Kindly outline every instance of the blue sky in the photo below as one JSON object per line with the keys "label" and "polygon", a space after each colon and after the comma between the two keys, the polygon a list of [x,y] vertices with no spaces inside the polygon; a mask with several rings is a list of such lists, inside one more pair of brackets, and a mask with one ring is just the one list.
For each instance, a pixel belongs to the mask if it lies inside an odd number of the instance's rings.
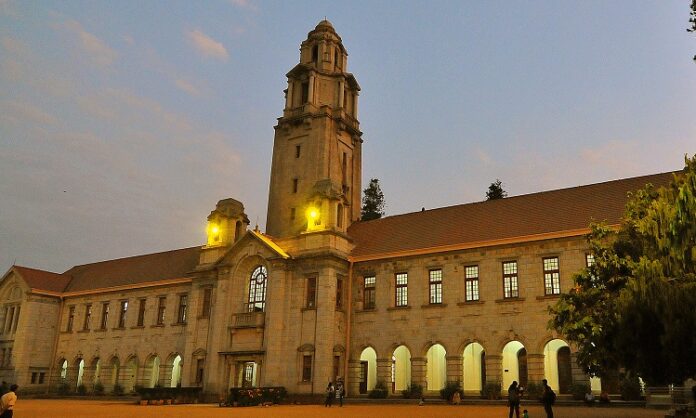
{"label": "blue sky", "polygon": [[482,200],[488,185],[499,177],[510,194],[515,195],[682,168],[684,154],[696,152],[696,47],[695,36],[686,32],[689,12],[687,1],[529,1],[343,2],[224,0],[205,2],[180,1],[52,2],[0,0],[0,270],[14,263],[61,272],[75,264],[203,244],[206,217],[220,198],[233,197],[243,201],[252,223],[264,228],[274,124],[282,112],[286,73],[299,61],[299,44],[319,21],[327,16],[341,36],[349,54],[349,68],[362,86],[359,115],[363,135],[363,185],[372,177],[380,178],[389,215]]}

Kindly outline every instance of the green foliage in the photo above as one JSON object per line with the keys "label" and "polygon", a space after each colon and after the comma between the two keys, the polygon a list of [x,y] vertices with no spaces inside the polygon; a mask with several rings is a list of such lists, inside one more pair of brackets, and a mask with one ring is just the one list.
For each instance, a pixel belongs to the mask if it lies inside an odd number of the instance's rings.
{"label": "green foliage", "polygon": [[658,189],[649,185],[631,194],[625,210],[624,218],[618,230],[599,224],[593,224],[587,240],[596,264],[574,276],[575,288],[563,295],[550,311],[553,316],[548,325],[578,346],[578,362],[591,375],[606,376],[608,372],[622,368],[654,385],[661,385],[681,382],[696,374],[696,364],[691,359],[696,358],[696,238],[696,156],[685,159],[685,169],[677,175],[668,186]]}
{"label": "green foliage", "polygon": [[642,396],[641,387],[640,382],[637,376],[633,375],[628,375],[622,379],[620,383],[620,392],[623,400],[628,401],[641,400]]}
{"label": "green foliage", "polygon": [[382,399],[387,398],[388,394],[387,386],[386,385],[384,381],[378,380],[376,383],[374,388],[368,395],[369,398],[378,399]]}
{"label": "green foliage", "polygon": [[586,395],[590,390],[590,385],[583,383],[576,382],[571,385],[570,390],[573,400],[584,400]]}
{"label": "green foliage", "polygon": [[200,387],[164,387],[158,386],[151,388],[146,388],[139,386],[135,386],[135,392],[140,396],[142,400],[172,400],[176,399],[179,403],[192,403],[198,399],[201,389]]}
{"label": "green foliage", "polygon": [[539,400],[543,393],[543,385],[533,382],[528,382],[528,383],[524,390],[524,394],[528,399]]}
{"label": "green foliage", "polygon": [[501,384],[498,382],[487,382],[481,391],[482,398],[487,399],[500,399],[501,395]]}
{"label": "green foliage", "polygon": [[124,394],[124,388],[119,384],[117,383],[113,386],[112,393],[115,395],[119,396]]}
{"label": "green foliage", "polygon": [[57,391],[58,395],[65,396],[70,394],[71,393],[71,389],[69,383],[64,379],[58,384],[57,389]]}
{"label": "green foliage", "polygon": [[361,212],[361,220],[366,221],[381,218],[385,214],[384,209],[385,205],[384,196],[379,184],[379,180],[372,178],[369,185],[363,192],[363,197],[362,202],[363,204]]}
{"label": "green foliage", "polygon": [[81,396],[85,396],[87,393],[87,389],[85,385],[83,384],[81,384],[77,386],[77,390],[76,393]]}
{"label": "green foliage", "polygon": [[440,390],[440,395],[441,399],[448,401],[452,400],[455,393],[459,393],[463,397],[463,391],[461,387],[460,382],[447,382],[445,387]]}
{"label": "green foliage", "polygon": [[102,395],[104,392],[104,388],[103,384],[99,381],[98,381],[94,384],[93,389],[93,393],[97,395]]}
{"label": "green foliage", "polygon": [[507,197],[507,192],[502,188],[502,183],[499,179],[495,179],[497,180],[491,184],[488,189],[486,193],[486,200],[493,200],[502,199]]}
{"label": "green foliage", "polygon": [[402,396],[407,399],[419,399],[422,397],[423,393],[423,386],[420,385],[414,382],[410,382],[412,383],[404,390],[402,390]]}

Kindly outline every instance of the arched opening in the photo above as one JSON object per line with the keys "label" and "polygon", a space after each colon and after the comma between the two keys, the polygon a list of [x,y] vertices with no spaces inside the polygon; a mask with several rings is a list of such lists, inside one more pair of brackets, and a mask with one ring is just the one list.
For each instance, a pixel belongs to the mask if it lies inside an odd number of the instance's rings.
{"label": "arched opening", "polygon": [[62,360],[60,363],[60,376],[62,380],[67,380],[68,374],[68,361],[66,360]]}
{"label": "arched opening", "polygon": [[177,355],[174,359],[172,363],[172,370],[170,383],[170,387],[177,387],[181,385],[182,371],[182,359],[180,355]]}
{"label": "arched opening", "polygon": [[100,358],[96,358],[92,360],[91,368],[92,370],[94,374],[93,373],[93,378],[91,383],[94,385],[101,382],[101,363]]}
{"label": "arched opening", "polygon": [[572,373],[570,353],[570,348],[565,341],[558,339],[553,339],[547,343],[544,349],[544,365],[545,377],[552,388],[562,394],[570,393],[570,388],[572,384]]}
{"label": "arched opening", "polygon": [[427,390],[439,390],[445,387],[446,381],[446,351],[444,347],[438,343],[429,348],[426,354],[427,367],[426,372]]}
{"label": "arched opening", "polygon": [[85,368],[85,363],[84,359],[80,358],[78,361],[77,383],[77,388],[78,388],[83,385],[83,379]]}
{"label": "arched opening", "polygon": [[528,378],[527,367],[527,353],[522,343],[518,341],[512,341],[507,343],[503,349],[503,358],[502,363],[503,371],[502,388],[507,389],[513,381],[517,381],[522,386],[526,387]]}
{"label": "arched opening", "polygon": [[479,393],[485,384],[485,352],[483,346],[476,342],[467,345],[464,350],[462,355],[463,367],[463,381],[462,390]]}
{"label": "arched opening", "polygon": [[111,373],[109,377],[109,381],[108,382],[111,387],[112,388],[119,383],[120,363],[118,358],[117,357],[113,357],[110,362]]}
{"label": "arched opening", "polygon": [[235,227],[235,241],[239,240],[241,238],[243,230],[243,224],[240,220],[236,222]]}
{"label": "arched opening", "polygon": [[394,350],[392,357],[392,369],[391,373],[392,379],[392,392],[396,393],[400,391],[405,390],[411,385],[411,355],[409,350],[406,346],[402,345]]}
{"label": "arched opening", "polygon": [[266,267],[261,265],[256,267],[252,272],[249,282],[249,294],[247,312],[263,312],[265,309],[265,301],[267,281],[268,273]]}
{"label": "arched opening", "polygon": [[145,374],[148,378],[147,386],[151,388],[159,385],[159,381],[160,367],[161,361],[158,355],[154,355],[149,357],[145,365]]}
{"label": "arched opening", "polygon": [[337,209],[337,218],[336,223],[338,228],[342,228],[343,226],[343,219],[344,215],[343,212],[344,212],[342,204],[338,204]]}
{"label": "arched opening", "polygon": [[376,363],[377,355],[375,350],[371,347],[367,347],[362,352],[360,356],[359,392],[363,394],[373,390],[376,384],[377,372]]}
{"label": "arched opening", "polygon": [[125,374],[124,378],[123,387],[124,391],[129,392],[134,391],[136,383],[136,378],[138,370],[138,361],[136,357],[131,357],[127,362],[125,366]]}

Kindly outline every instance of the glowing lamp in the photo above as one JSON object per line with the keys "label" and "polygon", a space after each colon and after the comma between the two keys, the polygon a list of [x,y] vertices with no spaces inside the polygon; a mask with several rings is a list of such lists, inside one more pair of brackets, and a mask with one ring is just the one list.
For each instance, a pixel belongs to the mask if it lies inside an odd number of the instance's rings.
{"label": "glowing lamp", "polygon": [[311,229],[316,229],[316,226],[320,224],[320,211],[317,207],[309,206],[306,211],[306,215],[308,222],[308,229],[313,230]]}
{"label": "glowing lamp", "polygon": [[210,222],[208,226],[208,239],[209,243],[213,243],[219,241],[220,239],[220,228],[218,224]]}
{"label": "glowing lamp", "polygon": [[217,225],[213,225],[211,228],[211,233],[214,235],[218,235],[219,233],[219,227]]}

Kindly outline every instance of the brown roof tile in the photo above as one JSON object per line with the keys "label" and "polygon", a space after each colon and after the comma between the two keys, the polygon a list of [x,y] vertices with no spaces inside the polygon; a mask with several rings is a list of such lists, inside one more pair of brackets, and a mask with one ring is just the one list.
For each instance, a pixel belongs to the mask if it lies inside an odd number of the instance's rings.
{"label": "brown roof tile", "polygon": [[490,242],[534,235],[576,230],[586,228],[591,220],[617,224],[623,214],[628,192],[636,190],[651,182],[655,187],[666,185],[673,177],[673,173],[669,172],[550,191],[536,193],[496,200],[466,204],[388,217],[376,220],[353,223],[348,231],[356,246],[351,255],[356,258],[367,258],[384,254],[414,251],[432,248]]}
{"label": "brown roof tile", "polygon": [[140,283],[185,277],[187,273],[194,270],[199,260],[200,246],[182,249],[105,261],[77,266],[68,270],[63,274],[72,276],[72,280],[65,290],[67,292],[80,291],[136,284]]}
{"label": "brown roof tile", "polygon": [[54,292],[62,292],[65,288],[71,279],[68,275],[20,266],[12,266],[21,276],[30,288],[31,288]]}

